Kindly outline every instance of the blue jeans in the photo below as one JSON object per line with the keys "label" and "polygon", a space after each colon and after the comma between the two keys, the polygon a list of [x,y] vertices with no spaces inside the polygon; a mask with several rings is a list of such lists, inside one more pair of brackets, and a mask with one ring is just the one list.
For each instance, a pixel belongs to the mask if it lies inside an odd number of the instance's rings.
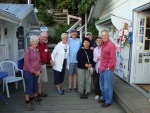
{"label": "blue jeans", "polygon": [[113,92],[113,77],[114,71],[112,70],[106,70],[102,72],[100,72],[100,77],[99,81],[100,87],[102,94],[102,99],[105,100],[106,105],[107,104],[112,104]]}
{"label": "blue jeans", "polygon": [[23,71],[23,75],[25,82],[25,90],[26,88],[25,94],[28,95],[32,95],[36,93],[37,93],[38,89],[38,76],[36,76],[28,71]]}

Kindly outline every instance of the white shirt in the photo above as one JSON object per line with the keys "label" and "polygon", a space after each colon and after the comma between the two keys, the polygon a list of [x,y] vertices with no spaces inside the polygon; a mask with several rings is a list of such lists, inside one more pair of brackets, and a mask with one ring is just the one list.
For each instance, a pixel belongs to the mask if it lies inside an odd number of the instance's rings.
{"label": "white shirt", "polygon": [[64,57],[64,59],[67,59],[68,56],[67,51],[67,44],[63,44],[62,42],[62,47],[63,47],[65,52]]}

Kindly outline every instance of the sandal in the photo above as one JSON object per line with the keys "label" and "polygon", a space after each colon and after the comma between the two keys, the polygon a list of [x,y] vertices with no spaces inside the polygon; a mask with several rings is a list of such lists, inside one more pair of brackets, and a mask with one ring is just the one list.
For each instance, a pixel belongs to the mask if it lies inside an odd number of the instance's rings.
{"label": "sandal", "polygon": [[65,91],[69,93],[73,90],[70,88],[69,88]]}
{"label": "sandal", "polygon": [[78,92],[78,88],[74,88],[74,91]]}
{"label": "sandal", "polygon": [[40,102],[42,100],[37,96],[33,98],[35,101]]}
{"label": "sandal", "polygon": [[38,96],[41,97],[47,97],[47,94],[43,93],[39,94],[38,92]]}

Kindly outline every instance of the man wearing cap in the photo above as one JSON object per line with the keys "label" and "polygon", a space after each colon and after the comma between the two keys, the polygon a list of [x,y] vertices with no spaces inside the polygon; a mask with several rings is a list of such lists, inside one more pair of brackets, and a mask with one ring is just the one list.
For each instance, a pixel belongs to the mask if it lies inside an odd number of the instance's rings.
{"label": "man wearing cap", "polygon": [[74,78],[74,86],[73,86],[75,91],[78,92],[77,83],[77,63],[76,56],[79,49],[81,45],[80,39],[78,38],[77,37],[77,33],[76,29],[72,29],[71,32],[71,38],[68,39],[69,51],[69,89],[68,87],[67,92],[71,92],[72,88],[72,82]]}
{"label": "man wearing cap", "polygon": [[93,50],[94,50],[95,46],[96,48],[95,44],[95,40],[93,39],[92,38],[92,33],[91,32],[87,32],[85,37],[90,39],[91,43],[90,44],[90,49]]}

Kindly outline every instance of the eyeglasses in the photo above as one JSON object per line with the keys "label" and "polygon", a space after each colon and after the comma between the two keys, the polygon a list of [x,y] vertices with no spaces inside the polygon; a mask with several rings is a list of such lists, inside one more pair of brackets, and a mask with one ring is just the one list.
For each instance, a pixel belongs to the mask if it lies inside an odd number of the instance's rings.
{"label": "eyeglasses", "polygon": [[48,37],[44,36],[40,35],[42,36],[41,37],[46,38]]}

